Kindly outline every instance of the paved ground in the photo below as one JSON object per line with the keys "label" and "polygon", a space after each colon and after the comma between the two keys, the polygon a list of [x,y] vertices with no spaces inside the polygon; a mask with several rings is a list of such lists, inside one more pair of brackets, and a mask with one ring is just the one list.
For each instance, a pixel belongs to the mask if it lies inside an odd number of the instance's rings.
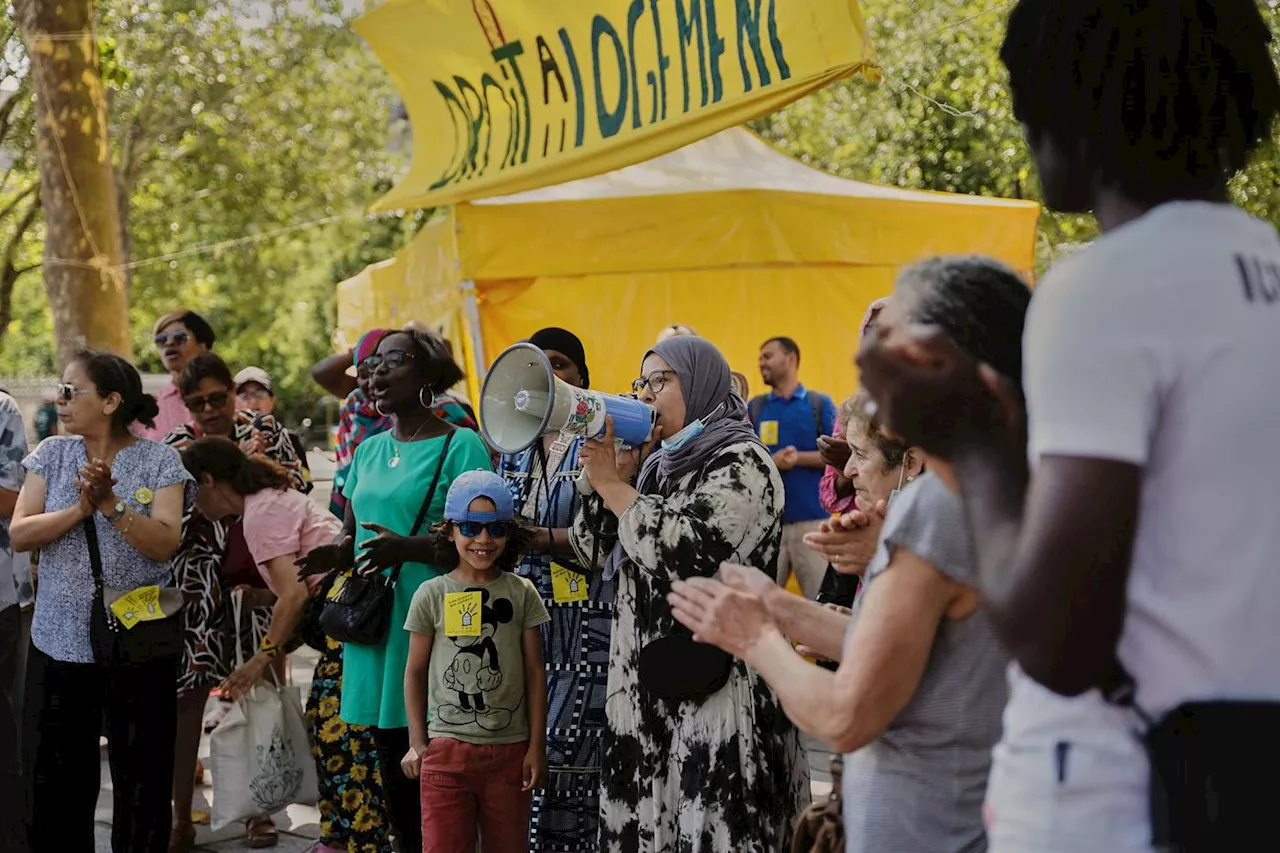
{"label": "paved ground", "polygon": [[[294,806],[274,818],[280,833],[280,844],[274,849],[283,853],[299,853],[309,848],[319,836],[319,813],[314,807]],[[197,850],[230,853],[250,850],[244,843],[243,826],[229,827],[213,834],[208,826],[198,826],[197,831]],[[110,776],[104,747],[101,766],[101,790],[96,815],[96,851],[110,853],[111,794]],[[826,797],[830,791],[830,751],[823,745],[811,739],[805,739],[809,750],[812,776],[812,790],[815,800]],[[290,682],[306,697],[316,657],[315,653],[305,649],[291,656]],[[332,463],[313,453],[311,459],[315,487],[312,496],[327,507],[331,487]],[[206,784],[197,791],[195,810],[208,810],[212,800],[212,788]],[[209,754],[206,737],[201,744],[201,758]]]}

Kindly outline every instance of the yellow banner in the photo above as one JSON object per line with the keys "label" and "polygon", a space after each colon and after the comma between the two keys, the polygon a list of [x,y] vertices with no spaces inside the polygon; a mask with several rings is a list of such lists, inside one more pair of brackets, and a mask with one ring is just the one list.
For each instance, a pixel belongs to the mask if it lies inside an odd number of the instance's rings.
{"label": "yellow banner", "polygon": [[391,0],[353,23],[391,73],[404,98],[414,130],[413,164],[406,178],[374,207],[381,210],[432,206],[515,193],[607,172],[667,153],[713,133],[770,112],[834,80],[858,73],[875,82],[881,74],[856,0]]}

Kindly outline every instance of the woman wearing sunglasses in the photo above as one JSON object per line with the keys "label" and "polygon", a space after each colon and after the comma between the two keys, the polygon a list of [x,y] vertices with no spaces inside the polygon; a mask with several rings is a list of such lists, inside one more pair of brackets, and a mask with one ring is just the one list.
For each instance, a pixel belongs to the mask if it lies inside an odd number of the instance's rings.
{"label": "woman wearing sunglasses", "polygon": [[[269,629],[274,598],[264,583],[248,551],[239,519],[209,519],[198,513],[189,520],[182,546],[174,560],[174,571],[189,601],[185,610],[186,648],[179,676],[179,729],[174,771],[175,813],[172,850],[177,853],[190,849],[196,837],[190,809],[196,782],[197,753],[205,704],[210,690],[230,675],[230,662],[235,659],[233,641],[242,642],[247,657],[254,655]],[[180,452],[202,437],[217,436],[233,441],[248,455],[262,455],[285,469],[292,487],[305,494],[310,488],[291,440],[272,416],[237,410],[234,376],[218,355],[206,352],[187,362],[178,387],[194,423],[177,427],[164,440]],[[231,590],[239,585],[247,587],[245,603],[252,606],[246,625],[236,626],[237,637],[224,636]],[[279,838],[268,817],[249,822],[248,841],[254,847],[273,846]]]}
{"label": "woman wearing sunglasses", "polygon": [[436,395],[460,381],[464,375],[440,337],[428,333],[401,331],[387,334],[361,366],[370,373],[369,389],[376,408],[393,420],[392,430],[368,438],[358,446],[343,489],[348,502],[340,542],[314,550],[299,562],[306,574],[352,570],[389,574],[394,567],[402,567],[395,586],[389,632],[378,644],[344,644],[340,717],[348,725],[373,727],[392,826],[401,851],[423,850],[419,785],[400,772],[400,762],[410,748],[408,719],[404,703],[404,677],[409,654],[409,633],[404,627],[413,595],[421,583],[445,573],[452,560],[443,558],[429,529],[444,518],[445,495],[454,479],[466,471],[491,468],[488,449],[475,431],[455,427],[439,417],[433,404]]}
{"label": "woman wearing sunglasses", "polygon": [[192,359],[213,349],[216,338],[213,328],[200,315],[185,309],[179,309],[160,318],[155,324],[153,343],[165,369],[173,379],[157,396],[159,411],[152,426],[139,425],[135,428],[139,436],[161,442],[173,429],[191,422],[190,414],[184,404],[179,386],[184,369]]}
{"label": "woman wearing sunglasses", "polygon": [[[114,801],[112,849],[134,853],[165,853],[171,817],[170,794],[176,719],[173,697],[177,660],[169,655],[126,666],[98,662],[89,636],[95,590],[88,525],[96,532],[103,584],[121,590],[173,585],[169,561],[180,545],[184,509],[195,495],[190,478],[172,448],[134,436],[129,429],[136,421],[150,425],[158,411],[154,398],[143,393],[140,377],[132,365],[115,355],[82,353],[67,366],[56,400],[66,435],[47,438],[23,463],[27,471],[10,526],[11,543],[18,552],[42,551],[23,709],[30,851],[56,853],[94,849],[94,809],[98,798],[99,740],[105,715]],[[23,789],[1,793],[6,798],[20,796]]]}

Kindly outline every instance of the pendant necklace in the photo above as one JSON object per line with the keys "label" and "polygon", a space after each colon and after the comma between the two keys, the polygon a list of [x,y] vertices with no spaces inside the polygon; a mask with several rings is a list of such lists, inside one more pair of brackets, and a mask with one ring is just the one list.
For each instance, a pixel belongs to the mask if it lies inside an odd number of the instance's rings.
{"label": "pendant necklace", "polygon": [[[393,434],[392,440],[393,442],[393,456],[387,461],[388,467],[393,469],[398,467],[402,462],[399,450],[399,443]],[[411,437],[407,443],[413,442],[418,436],[429,421],[425,420],[423,422]]]}

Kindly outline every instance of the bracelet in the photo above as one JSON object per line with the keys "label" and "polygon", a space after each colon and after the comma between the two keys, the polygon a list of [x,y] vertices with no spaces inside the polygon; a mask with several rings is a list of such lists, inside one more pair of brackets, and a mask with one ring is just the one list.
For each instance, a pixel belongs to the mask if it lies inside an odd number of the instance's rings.
{"label": "bracelet", "polygon": [[137,513],[132,513],[127,510],[125,516],[127,522],[123,528],[119,530],[120,535],[123,537],[129,533]]}
{"label": "bracelet", "polygon": [[281,646],[269,640],[269,638],[264,637],[261,642],[258,650],[270,658],[278,658],[283,654],[283,650]]}

